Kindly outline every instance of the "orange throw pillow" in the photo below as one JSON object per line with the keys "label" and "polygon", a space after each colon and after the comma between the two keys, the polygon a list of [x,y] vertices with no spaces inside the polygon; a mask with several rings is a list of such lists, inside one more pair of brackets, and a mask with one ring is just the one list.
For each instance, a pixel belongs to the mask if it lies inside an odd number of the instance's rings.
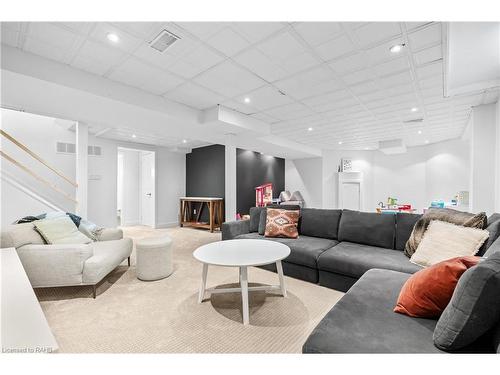
{"label": "orange throw pillow", "polygon": [[267,215],[265,233],[265,237],[275,237],[298,238],[298,231],[297,227],[300,214],[300,210],[291,210],[268,208],[267,211]]}
{"label": "orange throw pillow", "polygon": [[402,287],[394,312],[408,315],[412,317],[430,318],[439,317],[450,301],[459,279],[466,270],[479,262],[480,257],[473,256],[455,257],[441,262],[419,271],[410,277]]}

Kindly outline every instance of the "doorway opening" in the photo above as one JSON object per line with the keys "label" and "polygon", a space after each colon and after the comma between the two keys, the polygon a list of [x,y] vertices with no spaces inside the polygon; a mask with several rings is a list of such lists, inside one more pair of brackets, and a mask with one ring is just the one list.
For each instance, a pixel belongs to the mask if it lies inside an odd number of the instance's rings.
{"label": "doorway opening", "polygon": [[156,185],[155,162],[155,151],[141,150],[119,147],[117,158],[117,218],[119,226],[126,226],[143,225],[156,228]]}

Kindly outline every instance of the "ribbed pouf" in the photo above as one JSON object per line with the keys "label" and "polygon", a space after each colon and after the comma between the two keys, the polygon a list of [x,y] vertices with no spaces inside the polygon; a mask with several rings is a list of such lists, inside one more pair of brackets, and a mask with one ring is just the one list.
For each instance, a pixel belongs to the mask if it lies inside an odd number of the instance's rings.
{"label": "ribbed pouf", "polygon": [[171,244],[172,246],[172,240],[167,236],[163,236],[161,237],[154,237],[141,239],[136,241],[136,271],[138,279],[146,281],[158,280],[169,276],[173,272],[172,253]]}

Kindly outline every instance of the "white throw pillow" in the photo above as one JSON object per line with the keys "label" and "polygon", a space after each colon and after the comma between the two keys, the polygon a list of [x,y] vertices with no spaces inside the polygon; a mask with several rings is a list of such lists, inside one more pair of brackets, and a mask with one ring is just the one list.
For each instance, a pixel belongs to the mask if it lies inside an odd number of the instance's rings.
{"label": "white throw pillow", "polygon": [[48,244],[86,244],[92,242],[91,239],[86,236],[82,233],[78,231],[78,229],[72,220],[67,216],[57,217],[58,218],[38,220],[34,222],[35,227]]}
{"label": "white throw pillow", "polygon": [[424,267],[428,267],[439,262],[456,257],[475,255],[489,236],[488,231],[475,228],[465,227],[437,220],[433,220],[429,225],[422,239],[415,252],[409,260],[413,263]]}

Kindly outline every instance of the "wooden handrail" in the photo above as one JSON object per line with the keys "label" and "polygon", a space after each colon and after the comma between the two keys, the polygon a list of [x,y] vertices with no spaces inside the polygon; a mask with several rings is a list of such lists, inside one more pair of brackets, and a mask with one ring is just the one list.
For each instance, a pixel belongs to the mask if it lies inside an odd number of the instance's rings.
{"label": "wooden handrail", "polygon": [[5,153],[1,150],[0,151],[0,155],[10,162],[23,170],[39,181],[43,183],[64,196],[64,197],[73,202],[76,204],[78,203],[76,199],[75,199],[55,185],[54,185],[48,181],[38,175],[30,169],[10,156]]}
{"label": "wooden handrail", "polygon": [[61,172],[51,166],[44,160],[42,158],[32,151],[26,146],[17,140],[6,132],[4,130],[0,129],[0,134],[7,138],[9,140],[24,151],[51,170],[59,176],[75,187],[78,187],[78,184],[67,177]]}

